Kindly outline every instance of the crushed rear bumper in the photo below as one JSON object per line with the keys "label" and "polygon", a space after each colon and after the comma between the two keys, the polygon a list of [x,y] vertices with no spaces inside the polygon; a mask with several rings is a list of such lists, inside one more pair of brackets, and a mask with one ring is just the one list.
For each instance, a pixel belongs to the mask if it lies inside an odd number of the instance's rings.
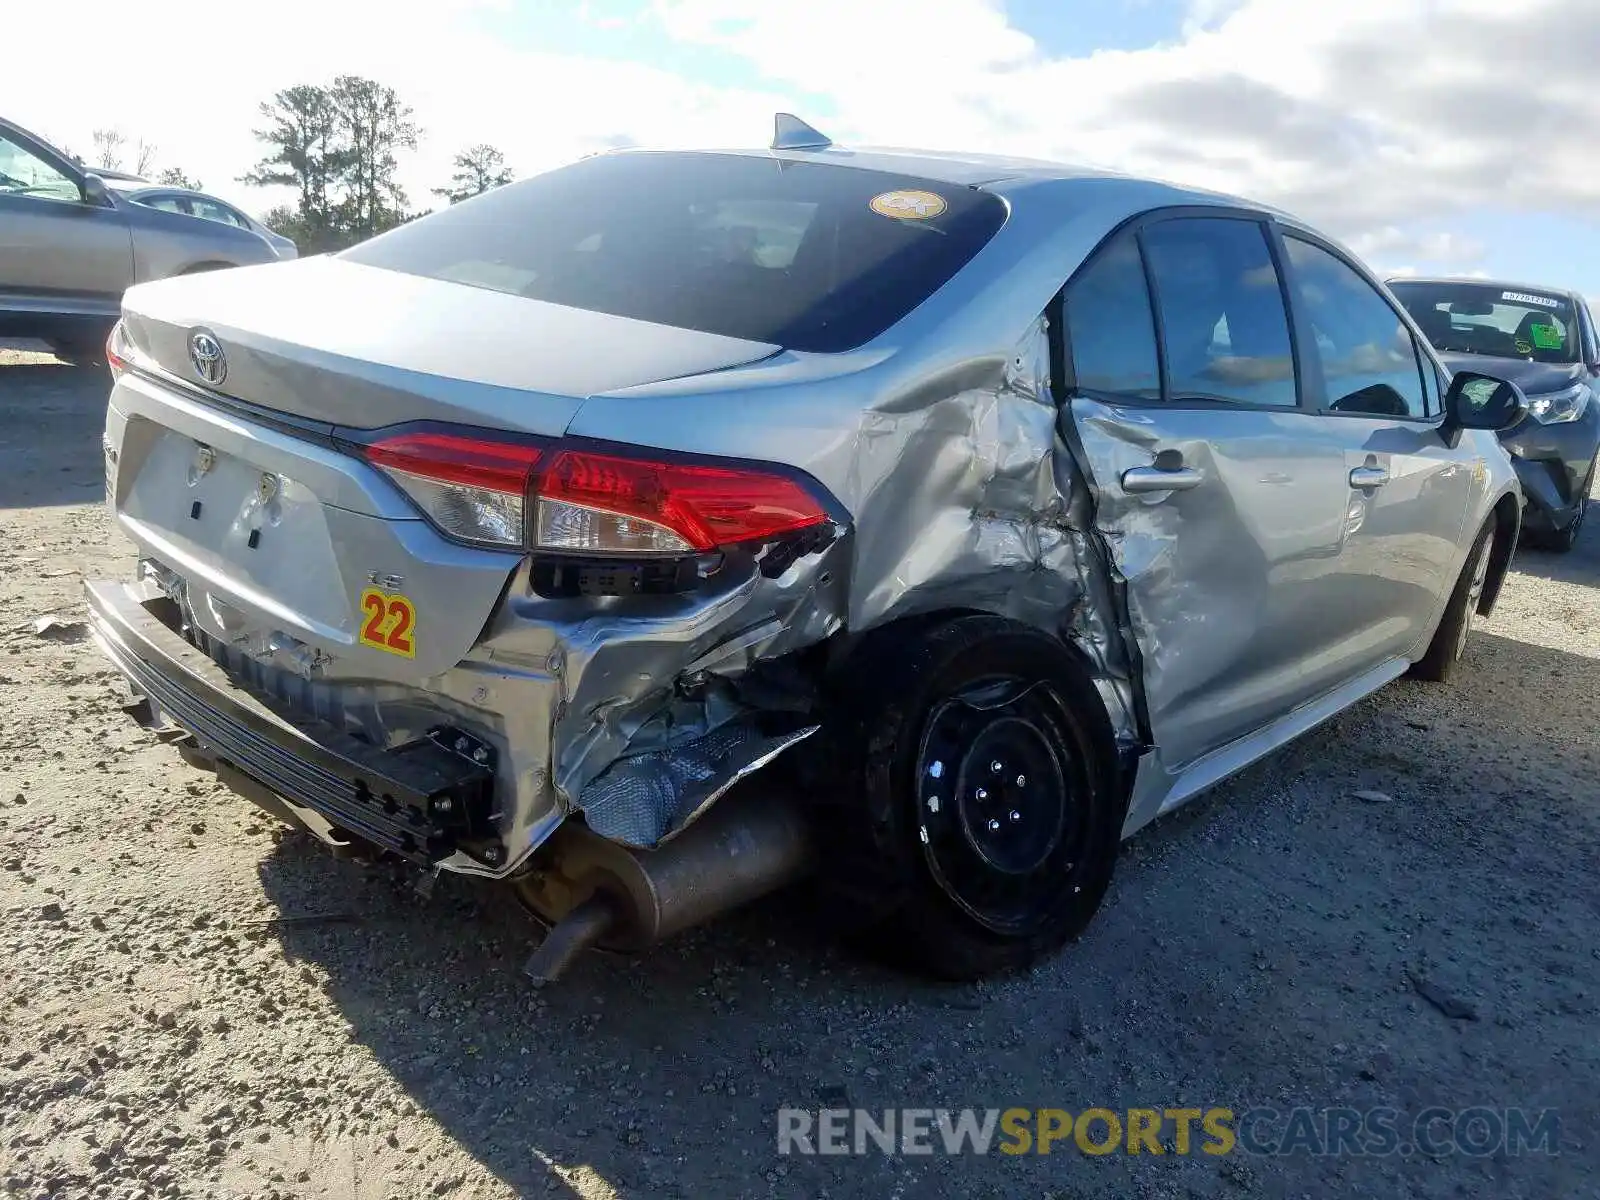
{"label": "crushed rear bumper", "polygon": [[205,752],[279,799],[299,818],[308,811],[321,820],[304,821],[322,836],[352,835],[427,867],[463,852],[491,872],[506,862],[506,848],[495,838],[491,812],[494,777],[492,751],[461,731],[442,726],[423,738],[392,749],[378,748],[330,725],[287,714],[270,699],[238,686],[217,663],[177,632],[177,605],[164,597],[144,597],[137,587],[115,582],[89,582],[86,587],[91,629],[103,652],[152,706],[189,733]]}

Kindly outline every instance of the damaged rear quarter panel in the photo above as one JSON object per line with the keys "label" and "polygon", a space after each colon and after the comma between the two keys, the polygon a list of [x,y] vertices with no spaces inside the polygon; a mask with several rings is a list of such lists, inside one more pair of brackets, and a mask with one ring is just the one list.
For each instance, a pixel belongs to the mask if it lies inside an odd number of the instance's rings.
{"label": "damaged rear quarter panel", "polygon": [[[1012,221],[955,281],[889,334],[858,352],[826,355],[783,353],[759,364],[593,398],[577,413],[568,434],[799,468],[817,481],[850,516],[826,551],[801,558],[776,579],[737,569],[690,597],[554,603],[529,597],[520,577],[483,647],[487,652],[543,665],[560,681],[560,699],[549,714],[554,781],[564,802],[583,808],[604,802],[619,839],[646,846],[673,835],[705,807],[707,795],[741,765],[774,754],[771,738],[710,739],[712,732],[754,721],[766,703],[742,691],[746,670],[840,634],[856,635],[915,613],[955,610],[994,613],[1061,635],[1079,646],[1094,672],[1120,740],[1135,737],[1132,690],[1106,564],[1088,522],[1087,492],[1058,433],[1044,311],[1051,297],[1117,218],[1094,209],[1097,184],[1076,183],[1092,193],[1069,221],[1045,204],[1014,210]],[[651,797],[646,779],[680,776],[679,794]],[[612,807],[626,790],[638,820],[618,820]]]}

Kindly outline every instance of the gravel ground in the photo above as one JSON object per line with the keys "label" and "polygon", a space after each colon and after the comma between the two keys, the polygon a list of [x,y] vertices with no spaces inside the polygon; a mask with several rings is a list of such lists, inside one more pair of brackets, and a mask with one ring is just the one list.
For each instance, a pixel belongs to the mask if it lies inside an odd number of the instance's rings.
{"label": "gravel ground", "polygon": [[[1398,683],[1127,845],[1108,904],[1082,942],[1024,977],[977,988],[934,987],[852,959],[810,918],[803,893],[758,905],[636,961],[591,956],[559,985],[534,994],[518,972],[533,934],[500,894],[446,879],[426,902],[393,870],[336,860],[187,766],[122,715],[116,679],[75,625],[36,636],[35,616],[81,617],[80,578],[126,570],[130,557],[102,514],[98,440],[104,375],[0,349],[0,955],[0,1183],[21,1197],[778,1196],[1572,1197],[1600,1195],[1597,885],[1596,697],[1600,688],[1600,529],[1566,559],[1522,552],[1495,619],[1479,627],[1454,687]],[[849,1104],[872,1107],[1386,1106],[1414,1115],[1426,1106],[1560,1109],[1558,1156],[1091,1156],[779,1157],[775,1109]]]}

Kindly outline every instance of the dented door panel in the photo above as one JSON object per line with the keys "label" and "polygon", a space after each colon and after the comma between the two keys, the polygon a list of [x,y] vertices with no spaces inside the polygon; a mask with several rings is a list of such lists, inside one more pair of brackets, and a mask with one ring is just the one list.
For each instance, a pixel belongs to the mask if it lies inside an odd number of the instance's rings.
{"label": "dented door panel", "polygon": [[[1337,604],[1345,527],[1344,451],[1311,414],[1296,411],[1113,405],[1079,396],[1070,407],[1094,479],[1098,527],[1126,590],[1129,621],[1142,658],[1143,691],[1152,731],[1170,770],[1181,767],[1335,685],[1352,669],[1343,649],[1350,623]],[[1163,468],[1199,476],[1186,490],[1129,491]]]}

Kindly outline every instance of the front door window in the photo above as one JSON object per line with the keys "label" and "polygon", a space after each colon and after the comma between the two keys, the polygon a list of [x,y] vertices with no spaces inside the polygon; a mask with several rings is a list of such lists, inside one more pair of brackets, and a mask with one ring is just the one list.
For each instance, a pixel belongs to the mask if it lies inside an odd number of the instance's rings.
{"label": "front door window", "polygon": [[82,195],[77,182],[33,153],[0,135],[0,195],[16,195],[72,203],[81,202]]}

